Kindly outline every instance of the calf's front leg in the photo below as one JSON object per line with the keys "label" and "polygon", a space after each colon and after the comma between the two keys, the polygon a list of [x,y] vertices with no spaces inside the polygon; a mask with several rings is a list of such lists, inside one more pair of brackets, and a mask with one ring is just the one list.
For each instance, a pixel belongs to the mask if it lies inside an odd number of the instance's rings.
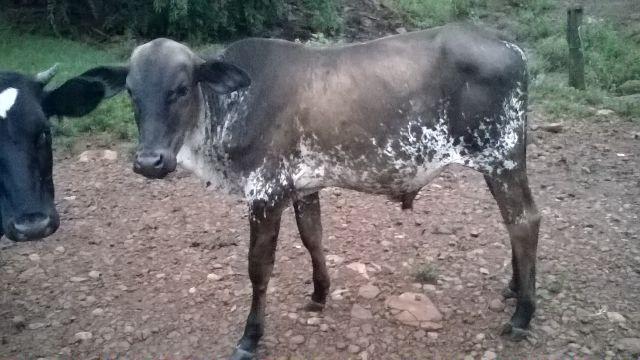
{"label": "calf's front leg", "polygon": [[282,207],[267,206],[264,201],[258,201],[250,206],[250,234],[249,263],[248,270],[253,289],[251,308],[248,316],[243,335],[236,347],[231,360],[248,360],[254,358],[258,343],[264,332],[266,301],[266,292],[274,264],[275,254],[281,219]]}
{"label": "calf's front leg", "polygon": [[322,244],[322,230],[320,206],[319,196],[317,192],[294,201],[294,207],[296,220],[298,228],[303,244],[309,252],[311,257],[313,270],[313,280],[314,290],[310,302],[306,305],[305,309],[309,311],[319,311],[323,310],[330,287],[330,278],[327,270],[324,252]]}

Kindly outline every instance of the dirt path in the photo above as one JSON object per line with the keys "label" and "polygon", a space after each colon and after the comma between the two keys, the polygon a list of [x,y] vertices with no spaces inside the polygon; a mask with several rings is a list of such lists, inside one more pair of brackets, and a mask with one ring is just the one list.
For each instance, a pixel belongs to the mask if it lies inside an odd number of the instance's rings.
{"label": "dirt path", "polygon": [[[274,277],[270,285],[267,332],[260,350],[260,359],[383,359],[472,358],[538,358],[571,354],[581,358],[633,358],[631,347],[640,347],[640,140],[632,138],[640,127],[629,122],[603,121],[592,123],[570,123],[564,133],[532,132],[535,144],[528,149],[532,187],[544,219],[540,238],[538,276],[538,309],[531,340],[516,344],[501,339],[499,329],[514,310],[513,302],[503,304],[499,295],[509,276],[510,247],[496,207],[480,175],[464,169],[451,169],[422,191],[413,212],[404,212],[384,198],[335,189],[322,191],[326,252],[330,257],[333,297],[324,313],[314,314],[300,310],[310,292],[311,264],[299,239],[291,209],[284,216]],[[45,241],[12,246],[0,251],[0,358],[112,358],[118,354],[131,358],[225,358],[240,336],[250,300],[250,286],[246,273],[248,231],[245,208],[241,202],[206,189],[199,181],[181,172],[166,181],[150,181],[133,175],[127,161],[84,163],[61,158],[56,165],[57,196],[63,224],[57,234]],[[426,293],[444,314],[441,331],[431,332],[398,323],[383,303],[387,297],[409,291]],[[417,263],[428,263],[438,269],[439,277],[436,287],[415,285],[412,273]],[[358,297],[358,289],[371,282],[381,293],[373,299]],[[351,316],[354,303],[371,312],[371,319],[361,319]],[[355,262],[366,264],[368,279],[346,266]]]}

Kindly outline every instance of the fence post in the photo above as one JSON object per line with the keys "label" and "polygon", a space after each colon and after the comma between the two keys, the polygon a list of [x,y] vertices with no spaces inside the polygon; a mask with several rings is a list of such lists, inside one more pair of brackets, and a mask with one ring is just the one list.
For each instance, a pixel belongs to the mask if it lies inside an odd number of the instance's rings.
{"label": "fence post", "polygon": [[584,61],[580,33],[580,28],[582,21],[583,10],[582,7],[572,7],[567,9],[567,38],[569,49],[569,86],[582,90],[586,89],[585,88]]}

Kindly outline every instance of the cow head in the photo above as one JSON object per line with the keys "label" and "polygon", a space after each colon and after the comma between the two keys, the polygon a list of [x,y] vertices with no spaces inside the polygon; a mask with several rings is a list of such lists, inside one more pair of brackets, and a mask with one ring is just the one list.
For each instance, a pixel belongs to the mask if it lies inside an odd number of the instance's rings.
{"label": "cow head", "polygon": [[229,93],[250,85],[250,79],[244,71],[231,64],[216,60],[205,61],[184,45],[168,39],[156,39],[135,49],[130,59],[129,72],[126,82],[127,89],[134,103],[135,117],[139,132],[139,147],[135,158],[134,167],[135,172],[151,178],[161,178],[176,169],[176,156],[182,145],[186,133],[195,126],[199,115],[201,102],[200,83],[206,82],[214,92],[221,94]]}
{"label": "cow head", "polygon": [[[109,68],[98,68],[70,80],[54,90],[48,91],[43,88],[55,74],[56,66],[39,74],[35,78],[16,73],[0,71],[0,236],[5,235],[16,242],[43,238],[55,232],[59,225],[59,217],[54,205],[54,190],[52,176],[52,150],[50,124],[48,118],[53,115],[66,116],[81,116],[93,110],[103,98],[117,92],[104,79],[114,77],[117,72]],[[123,72],[122,77],[122,84],[127,73]]]}

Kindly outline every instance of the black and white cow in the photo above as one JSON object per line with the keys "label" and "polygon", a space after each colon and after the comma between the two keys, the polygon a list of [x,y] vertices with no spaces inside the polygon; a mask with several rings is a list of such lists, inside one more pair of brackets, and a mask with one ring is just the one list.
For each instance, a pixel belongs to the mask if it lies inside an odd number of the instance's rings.
{"label": "black and white cow", "polygon": [[94,109],[102,99],[115,94],[105,79],[113,79],[117,82],[123,82],[127,74],[122,72],[118,80],[118,74],[109,68],[98,68],[91,70],[80,76],[69,80],[54,90],[44,90],[45,86],[55,74],[56,66],[33,77],[7,71],[0,71],[0,238],[3,234],[12,240],[19,241],[41,239],[55,232],[59,225],[59,217],[54,204],[54,189],[52,175],[52,150],[50,124],[48,118],[55,115],[62,116],[82,116]]}
{"label": "black and white cow", "polygon": [[160,178],[175,170],[178,162],[204,179],[246,199],[250,213],[249,276],[253,286],[252,304],[244,332],[231,358],[251,359],[264,329],[266,292],[273,265],[282,211],[292,201],[302,241],[312,256],[314,290],[309,308],[321,309],[325,303],[330,283],[321,244],[322,231],[318,190],[332,186],[391,196],[409,206],[415,194],[449,164],[461,164],[482,173],[499,207],[511,239],[513,275],[509,290],[517,299],[517,308],[504,332],[516,338],[524,336],[534,312],[536,252],[540,219],[528,186],[525,157],[527,93],[527,74],[524,54],[517,46],[475,28],[454,25],[389,37],[365,43],[318,49],[280,40],[250,39],[233,43],[216,59],[204,60],[182,44],[162,38],[137,47],[130,58],[126,85],[134,103],[140,138],[134,171],[150,178]]}

